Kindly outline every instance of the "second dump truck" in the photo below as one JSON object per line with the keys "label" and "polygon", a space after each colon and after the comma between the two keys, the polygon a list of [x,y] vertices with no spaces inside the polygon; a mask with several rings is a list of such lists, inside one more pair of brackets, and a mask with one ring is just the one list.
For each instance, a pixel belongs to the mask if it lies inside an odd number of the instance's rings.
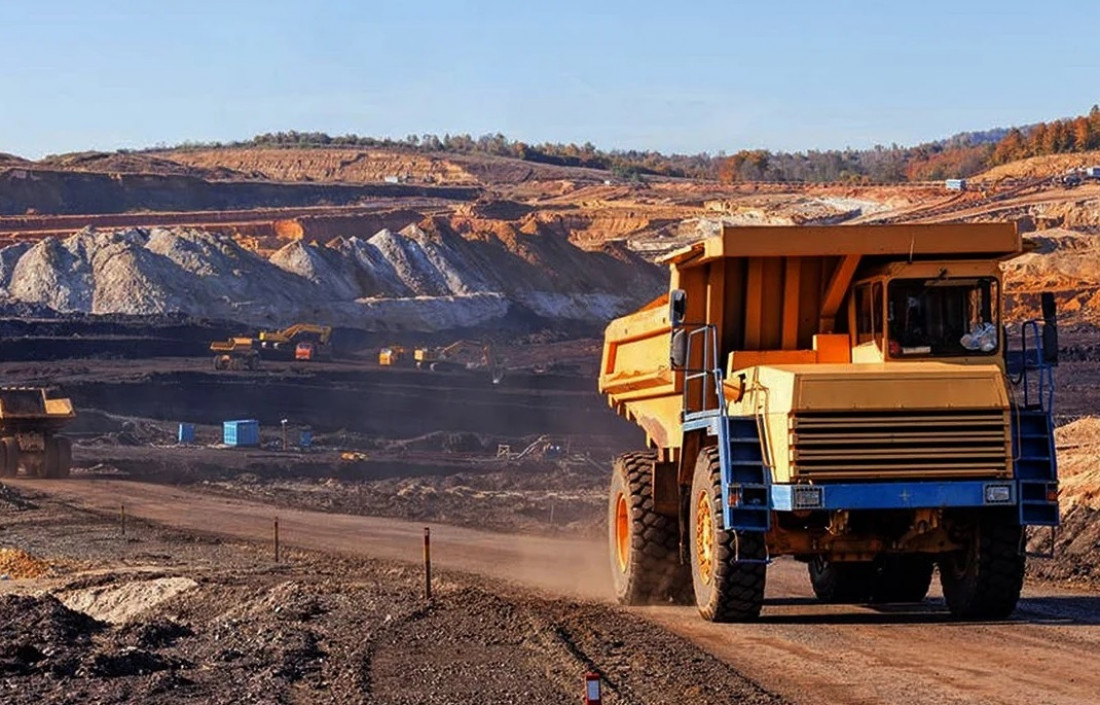
{"label": "second dump truck", "polygon": [[791,556],[806,563],[814,594],[828,602],[912,602],[924,599],[937,565],[947,606],[958,619],[999,619],[1014,611],[1023,583],[1025,526],[1056,526],[1060,515],[1051,413],[1052,369],[1058,358],[1053,298],[1043,295],[1044,320],[1025,323],[1012,351],[1002,324],[1003,301],[999,263],[1024,251],[1013,224],[734,228],[668,255],[670,292],[607,327],[598,386],[615,410],[644,429],[649,449],[623,455],[615,461],[608,504],[611,569],[618,599],[627,605],[670,600],[695,604],[703,617],[715,621],[749,621],[760,614],[768,565],[777,556]]}
{"label": "second dump truck", "polygon": [[49,398],[45,389],[29,387],[0,387],[0,477],[15,477],[21,467],[29,477],[62,478],[69,476],[72,464],[72,445],[70,439],[57,434],[76,417],[70,400],[66,398]]}

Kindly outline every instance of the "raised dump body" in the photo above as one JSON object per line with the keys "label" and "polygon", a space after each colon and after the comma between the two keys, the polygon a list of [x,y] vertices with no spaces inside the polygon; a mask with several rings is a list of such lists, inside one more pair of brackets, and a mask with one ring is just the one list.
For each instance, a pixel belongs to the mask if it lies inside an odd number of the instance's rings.
{"label": "raised dump body", "polygon": [[71,468],[71,441],[56,434],[76,417],[70,399],[60,398],[49,399],[43,388],[5,387],[0,389],[0,476],[15,477],[21,466],[29,476],[55,478],[68,476]]}
{"label": "raised dump body", "polygon": [[827,601],[903,601],[924,599],[937,562],[949,609],[962,618],[1000,618],[1014,610],[1023,578],[1022,527],[1058,523],[1057,485],[1050,410],[1050,374],[1057,352],[1053,310],[1048,310],[1042,334],[1036,321],[1027,325],[1031,347],[1009,353],[1003,324],[1000,262],[1024,251],[1013,224],[955,225],[725,228],[722,234],[668,255],[670,293],[607,326],[599,384],[613,408],[645,429],[649,451],[627,454],[615,463],[609,510],[612,568],[619,599],[627,604],[667,598],[694,600],[705,617],[717,620],[749,619],[760,612],[767,562],[778,554],[806,560],[816,594]]}

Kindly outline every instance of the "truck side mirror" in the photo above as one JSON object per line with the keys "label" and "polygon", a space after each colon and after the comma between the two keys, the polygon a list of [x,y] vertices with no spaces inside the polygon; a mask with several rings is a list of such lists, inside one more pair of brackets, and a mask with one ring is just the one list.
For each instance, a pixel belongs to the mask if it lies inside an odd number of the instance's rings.
{"label": "truck side mirror", "polygon": [[670,347],[670,365],[673,370],[685,369],[687,362],[687,332],[682,329],[673,332]]}
{"label": "truck side mirror", "polygon": [[1043,362],[1053,366],[1058,366],[1059,348],[1056,314],[1056,303],[1052,292],[1042,292],[1041,297],[1041,306],[1044,321],[1042,331],[1042,352]]}
{"label": "truck side mirror", "polygon": [[669,303],[669,319],[673,328],[677,328],[683,324],[686,314],[686,292],[681,289],[675,289],[670,292]]}

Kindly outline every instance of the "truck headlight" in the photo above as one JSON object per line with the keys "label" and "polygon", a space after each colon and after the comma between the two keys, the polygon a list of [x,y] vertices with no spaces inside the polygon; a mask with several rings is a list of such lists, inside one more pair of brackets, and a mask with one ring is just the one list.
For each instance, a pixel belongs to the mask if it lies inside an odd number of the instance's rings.
{"label": "truck headlight", "polygon": [[1013,496],[1012,485],[1008,484],[986,484],[984,490],[984,499],[986,504],[1004,504],[1013,502]]}
{"label": "truck headlight", "polygon": [[819,487],[801,485],[792,487],[792,507],[797,510],[816,509],[823,507],[823,488]]}

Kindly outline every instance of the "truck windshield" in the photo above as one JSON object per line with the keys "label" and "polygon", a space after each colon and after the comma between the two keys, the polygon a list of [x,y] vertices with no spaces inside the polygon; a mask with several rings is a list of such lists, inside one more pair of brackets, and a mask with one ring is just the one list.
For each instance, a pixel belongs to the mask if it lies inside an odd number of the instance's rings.
{"label": "truck windshield", "polygon": [[997,302],[998,298],[998,283],[995,278],[968,278],[900,279],[889,281],[887,293],[887,322],[890,357],[964,356],[993,355],[997,352],[999,334]]}

